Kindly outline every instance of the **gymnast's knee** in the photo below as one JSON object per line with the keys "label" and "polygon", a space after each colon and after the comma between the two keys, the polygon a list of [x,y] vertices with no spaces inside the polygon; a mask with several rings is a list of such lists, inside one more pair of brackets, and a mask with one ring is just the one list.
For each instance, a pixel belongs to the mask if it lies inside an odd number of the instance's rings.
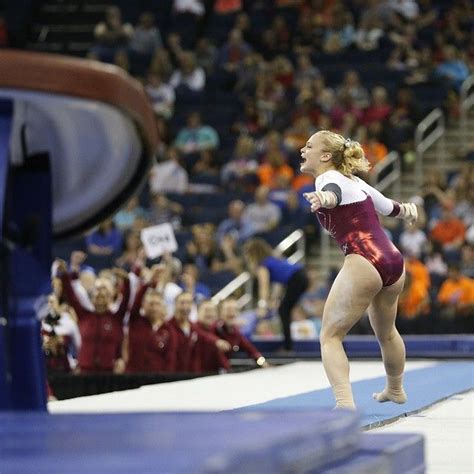
{"label": "gymnast's knee", "polygon": [[377,338],[380,343],[383,344],[389,343],[398,336],[398,332],[396,328],[394,326],[388,333],[381,335],[377,335]]}

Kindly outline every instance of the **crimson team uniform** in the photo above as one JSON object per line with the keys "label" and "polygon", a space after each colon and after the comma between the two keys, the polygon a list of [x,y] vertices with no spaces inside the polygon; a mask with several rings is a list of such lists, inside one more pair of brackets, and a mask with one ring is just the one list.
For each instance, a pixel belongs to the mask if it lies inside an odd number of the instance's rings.
{"label": "crimson team uniform", "polygon": [[335,170],[330,170],[317,177],[315,185],[316,191],[331,191],[336,194],[338,203],[336,207],[331,209],[321,208],[317,210],[317,216],[321,224],[338,243],[345,255],[354,254],[360,255],[369,261],[376,268],[382,279],[384,287],[394,284],[402,276],[404,269],[403,256],[387,236],[379,222],[377,212],[383,215],[392,217],[397,216],[400,210],[400,204],[389,199],[359,178],[354,176],[350,178]]}
{"label": "crimson team uniform", "polygon": [[123,336],[123,319],[127,309],[130,295],[130,284],[128,279],[125,280],[122,292],[122,300],[118,309],[116,312],[107,311],[103,313],[99,314],[94,311],[83,307],[76,295],[71,284],[71,277],[67,274],[62,274],[61,278],[63,285],[63,290],[66,298],[77,314],[79,322],[79,328],[82,340],[81,348],[78,355],[78,364],[81,372],[109,372],[113,371],[115,360],[121,357],[121,347]]}
{"label": "crimson team uniform", "polygon": [[164,323],[155,328],[148,319],[140,314],[140,309],[144,295],[149,287],[149,285],[143,285],[138,291],[132,308],[130,313],[129,326],[129,356],[127,367],[127,372],[155,372],[159,373],[176,371],[177,356],[178,344],[175,332],[171,330],[168,323]]}
{"label": "crimson team uniform", "polygon": [[233,352],[244,351],[256,361],[262,357],[262,355],[258,350],[240,331],[237,327],[227,325],[224,321],[217,321],[213,327],[214,334],[221,339],[225,340],[231,344],[232,350],[225,355],[230,358]]}
{"label": "crimson team uniform", "polygon": [[183,372],[200,373],[215,372],[221,369],[230,370],[230,365],[224,354],[215,346],[216,338],[213,334],[209,334],[202,330],[197,324],[191,323],[189,333],[185,334],[174,317],[168,323],[171,330],[177,338],[177,355],[176,372]]}

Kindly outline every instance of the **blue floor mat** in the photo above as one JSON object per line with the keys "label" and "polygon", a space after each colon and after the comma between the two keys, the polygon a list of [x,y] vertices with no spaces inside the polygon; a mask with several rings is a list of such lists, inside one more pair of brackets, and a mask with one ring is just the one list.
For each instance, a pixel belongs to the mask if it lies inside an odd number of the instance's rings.
{"label": "blue floor mat", "polygon": [[[407,403],[400,405],[393,403],[379,403],[372,399],[373,392],[379,392],[384,388],[385,378],[380,377],[359,381],[352,384],[355,402],[361,413],[361,426],[367,428],[374,428],[408,413],[416,412],[454,394],[466,391],[474,388],[474,362],[467,361],[459,362],[444,362],[425,368],[410,370],[405,373],[404,384],[408,397]],[[335,402],[331,388],[329,388],[277,399],[239,409],[239,410],[290,409],[304,409],[326,407],[333,407]]]}

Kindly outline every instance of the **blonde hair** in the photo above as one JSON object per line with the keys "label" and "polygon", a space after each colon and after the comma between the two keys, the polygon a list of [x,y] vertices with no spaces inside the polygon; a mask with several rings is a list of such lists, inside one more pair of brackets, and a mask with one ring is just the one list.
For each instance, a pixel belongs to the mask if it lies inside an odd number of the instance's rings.
{"label": "blonde hair", "polygon": [[368,172],[370,168],[370,165],[365,156],[365,154],[359,142],[344,138],[343,136],[328,130],[324,130],[317,133],[321,134],[321,137],[325,151],[330,152],[332,156],[331,160],[338,171],[347,176],[359,172]]}

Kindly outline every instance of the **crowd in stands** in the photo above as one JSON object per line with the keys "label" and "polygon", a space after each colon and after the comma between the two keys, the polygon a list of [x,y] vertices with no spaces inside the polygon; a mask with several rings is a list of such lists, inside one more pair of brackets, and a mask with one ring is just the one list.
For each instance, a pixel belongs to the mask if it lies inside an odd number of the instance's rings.
{"label": "crowd in stands", "polygon": [[[383,161],[389,151],[399,151],[405,171],[413,164],[415,125],[435,106],[443,107],[449,119],[459,118],[459,86],[470,75],[474,64],[474,5],[468,0],[369,0],[278,0],[274,2],[237,0],[158,0],[153,11],[139,12],[133,2],[117,2],[94,29],[95,43],[88,57],[119,65],[143,83],[155,111],[160,143],[145,189],[113,217],[84,238],[56,250],[58,256],[67,257],[72,249],[87,252],[89,267],[69,268],[81,283],[84,309],[80,311],[66,269],[62,268],[54,290],[60,305],[67,304],[69,317],[76,312],[84,344],[94,337],[87,324],[103,291],[103,308],[115,302],[117,316],[101,327],[110,351],[99,367],[105,370],[126,370],[131,367],[148,370],[153,351],[167,353],[167,347],[194,342],[189,351],[214,351],[213,369],[228,369],[229,346],[209,342],[227,340],[231,345],[246,348],[254,358],[261,357],[242,342],[236,344],[222,335],[233,331],[225,310],[235,302],[224,302],[218,316],[208,298],[245,268],[241,246],[251,236],[261,236],[274,246],[294,228],[304,228],[311,244],[320,231],[301,195],[313,185],[310,177],[299,174],[300,150],[310,135],[319,129],[331,129],[360,142],[372,166]],[[474,332],[473,209],[474,169],[471,150],[462,171],[444,176],[432,169],[416,201],[427,217],[417,226],[400,229],[387,225],[394,241],[406,254],[407,283],[400,300],[401,332]],[[312,338],[318,334],[323,304],[333,277],[324,278],[312,267],[308,272],[310,285],[293,312],[293,335]],[[147,258],[139,236],[144,227],[171,222],[179,245],[175,255],[156,260]],[[280,332],[276,318],[258,318],[247,333],[265,337]],[[167,354],[155,364],[194,371],[201,370]],[[81,348],[79,358],[80,370],[95,368],[97,354]],[[130,274],[143,281],[132,299],[125,294]],[[126,303],[128,342],[127,349],[119,342]],[[125,293],[117,307],[120,281]],[[150,335],[147,344],[140,344],[141,333]],[[355,329],[365,331],[363,323]]]}

